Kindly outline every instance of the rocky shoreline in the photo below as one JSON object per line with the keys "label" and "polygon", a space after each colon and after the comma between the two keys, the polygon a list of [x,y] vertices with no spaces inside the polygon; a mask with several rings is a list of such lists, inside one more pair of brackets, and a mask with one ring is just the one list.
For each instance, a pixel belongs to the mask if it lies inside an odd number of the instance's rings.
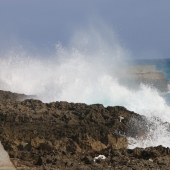
{"label": "rocky shoreline", "polygon": [[162,146],[144,148],[127,149],[128,143],[127,137],[145,136],[148,130],[148,124],[145,117],[130,111],[123,107],[118,106],[114,107],[105,107],[99,104],[88,105],[81,103],[55,102],[49,103],[44,103],[39,100],[29,99],[36,96],[29,96],[8,92],[0,91],[0,140],[5,149],[8,153],[13,164],[19,170],[64,170],[97,170],[113,170],[117,169],[124,170],[170,170],[170,149]]}

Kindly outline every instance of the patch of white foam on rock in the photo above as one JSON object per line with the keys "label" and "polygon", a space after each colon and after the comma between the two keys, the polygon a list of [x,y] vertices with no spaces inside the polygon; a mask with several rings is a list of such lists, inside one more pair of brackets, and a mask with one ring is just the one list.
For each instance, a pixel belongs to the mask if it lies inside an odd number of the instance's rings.
{"label": "patch of white foam on rock", "polygon": [[94,162],[96,162],[97,159],[103,159],[103,160],[107,158],[103,155],[99,155],[99,156],[94,158]]}
{"label": "patch of white foam on rock", "polygon": [[8,153],[5,151],[0,141],[0,170],[16,170],[16,169],[10,160]]}

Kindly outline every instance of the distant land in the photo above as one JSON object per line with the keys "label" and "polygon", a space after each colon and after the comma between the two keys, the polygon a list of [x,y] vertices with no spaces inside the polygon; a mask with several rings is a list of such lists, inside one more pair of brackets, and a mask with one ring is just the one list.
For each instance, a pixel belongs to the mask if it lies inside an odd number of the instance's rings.
{"label": "distant land", "polygon": [[157,89],[158,91],[162,92],[166,92],[170,90],[170,84],[169,80],[164,77],[164,73],[162,71],[156,70],[156,69],[155,65],[138,65],[136,66],[129,66],[124,69],[120,70],[118,74],[118,79],[121,84],[131,89],[139,89],[141,83],[142,84],[147,85]]}

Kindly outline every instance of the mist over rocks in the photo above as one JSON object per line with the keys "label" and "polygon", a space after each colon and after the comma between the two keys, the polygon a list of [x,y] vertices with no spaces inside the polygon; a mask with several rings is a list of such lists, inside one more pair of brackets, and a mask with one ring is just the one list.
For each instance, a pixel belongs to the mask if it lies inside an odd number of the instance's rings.
{"label": "mist over rocks", "polygon": [[9,92],[11,91],[6,91],[0,90],[0,101],[12,100],[15,101],[22,101],[26,99],[32,99],[30,98],[35,99],[38,98],[34,95],[28,95],[15,93]]}
{"label": "mist over rocks", "polygon": [[[89,105],[82,103],[54,102],[48,103],[44,103],[39,100],[28,99],[20,101],[17,100],[32,97],[9,92],[0,91],[0,140],[3,146],[8,153],[11,160],[17,169],[48,169],[79,169],[83,170],[88,169],[130,169],[128,170],[145,168],[150,169],[169,169],[170,165],[170,149],[162,146],[155,147],[128,149],[128,137],[136,138],[137,137],[145,138],[148,131],[148,126],[152,126],[147,121],[145,117],[130,111],[123,107],[118,106],[112,107],[105,107],[100,104]],[[94,162],[94,158],[100,155],[104,155],[107,159],[96,159]]]}

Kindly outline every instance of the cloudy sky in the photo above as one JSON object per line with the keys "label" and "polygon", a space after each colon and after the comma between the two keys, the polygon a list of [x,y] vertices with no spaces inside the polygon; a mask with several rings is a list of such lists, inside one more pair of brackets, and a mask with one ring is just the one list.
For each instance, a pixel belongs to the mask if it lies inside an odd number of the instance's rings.
{"label": "cloudy sky", "polygon": [[121,45],[130,51],[135,58],[170,58],[170,1],[168,0],[123,0],[49,0],[7,0],[0,0],[0,50],[1,54],[7,50],[17,46],[29,46],[31,50],[36,49],[36,51],[41,52],[47,50],[51,50],[57,42],[60,42],[66,46],[70,39],[75,32],[83,28],[87,28],[91,25],[95,24],[99,22],[103,24],[113,31],[118,38]]}

